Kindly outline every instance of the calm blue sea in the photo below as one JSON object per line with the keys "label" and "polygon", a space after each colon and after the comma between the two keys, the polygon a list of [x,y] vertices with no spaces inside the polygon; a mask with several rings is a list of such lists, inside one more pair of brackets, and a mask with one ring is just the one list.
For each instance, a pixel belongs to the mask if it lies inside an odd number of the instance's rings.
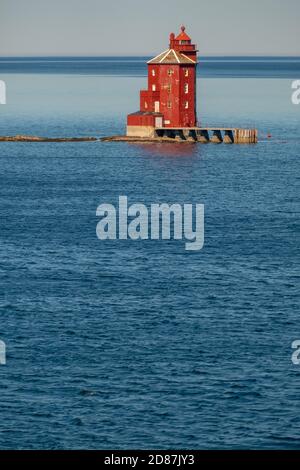
{"label": "calm blue sea", "polygon": [[[256,146],[100,143],[37,144],[31,143],[0,143],[0,337],[7,345],[7,366],[0,366],[0,449],[300,449],[300,368],[291,362],[291,343],[300,337],[299,308],[299,204],[300,106],[291,104],[292,81],[300,78],[300,59],[294,58],[209,58],[200,65],[198,81],[198,113],[201,124],[259,128],[260,143]],[[51,136],[103,136],[123,133],[127,113],[138,110],[138,91],[146,86],[144,58],[61,59],[0,59],[0,79],[7,83],[7,105],[0,105],[0,135],[28,134]],[[182,241],[100,242],[96,236],[96,207],[103,202],[117,204],[119,195],[127,195],[130,203],[204,203],[206,212],[204,250],[193,253],[186,252]]]}

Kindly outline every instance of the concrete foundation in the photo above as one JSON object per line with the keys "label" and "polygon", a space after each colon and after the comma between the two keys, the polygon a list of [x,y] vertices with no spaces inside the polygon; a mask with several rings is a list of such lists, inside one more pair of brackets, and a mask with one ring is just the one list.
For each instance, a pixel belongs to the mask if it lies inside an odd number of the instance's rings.
{"label": "concrete foundation", "polygon": [[234,142],[234,136],[232,131],[225,131],[225,136],[224,134],[223,142],[227,144],[233,144]]}
{"label": "concrete foundation", "polygon": [[161,138],[166,137],[171,139],[197,142],[204,143],[211,143],[242,144],[242,143],[249,144],[256,144],[258,141],[258,133],[257,129],[220,128],[204,128],[197,127],[193,128],[155,128],[154,133],[155,138],[159,137]]}
{"label": "concrete foundation", "polygon": [[223,142],[223,139],[222,134],[220,130],[215,130],[213,133],[213,135],[210,140],[212,143],[216,143],[219,144]]}
{"label": "concrete foundation", "polygon": [[253,143],[257,143],[258,139],[257,130],[253,129],[235,129],[234,132],[234,143],[238,143],[240,144],[244,143],[246,144]]}
{"label": "concrete foundation", "polygon": [[192,128],[156,128],[152,126],[127,126],[127,137],[132,138],[144,138],[156,140],[163,139],[171,141],[180,142],[185,141],[189,142],[212,143],[221,144],[219,143],[232,144],[254,144],[258,142],[258,133],[256,129],[218,128],[202,128],[198,127]]}
{"label": "concrete foundation", "polygon": [[155,136],[155,128],[151,126],[127,126],[127,131],[126,135],[129,137],[141,137],[154,138]]}
{"label": "concrete foundation", "polygon": [[204,130],[199,130],[201,131],[196,131],[196,134],[197,140],[199,143],[203,143],[205,144],[210,142],[210,139],[208,131]]}

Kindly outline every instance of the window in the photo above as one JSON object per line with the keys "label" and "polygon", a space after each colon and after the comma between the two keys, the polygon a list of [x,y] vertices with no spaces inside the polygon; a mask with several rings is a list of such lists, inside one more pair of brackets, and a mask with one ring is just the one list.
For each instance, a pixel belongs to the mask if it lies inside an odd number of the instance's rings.
{"label": "window", "polygon": [[169,77],[170,76],[174,73],[173,70],[174,69],[169,69],[167,73],[168,73]]}
{"label": "window", "polygon": [[148,104],[149,103],[145,102],[145,109],[148,109]]}
{"label": "window", "polygon": [[155,71],[156,70],[152,69],[152,76],[155,77],[156,75]]}
{"label": "window", "polygon": [[168,93],[171,93],[171,88],[172,90],[171,84],[169,84],[168,83],[167,88]]}
{"label": "window", "polygon": [[189,109],[189,103],[187,100],[185,103],[185,109]]}
{"label": "window", "polygon": [[152,86],[152,91],[156,91],[156,86],[154,83]]}
{"label": "window", "polygon": [[187,69],[185,69],[185,77],[188,77],[189,75],[189,70]]}
{"label": "window", "polygon": [[185,94],[188,94],[189,90],[189,85],[186,83],[184,86],[184,90]]}
{"label": "window", "polygon": [[167,108],[170,109],[172,108],[172,104],[171,101],[168,101],[167,104]]}

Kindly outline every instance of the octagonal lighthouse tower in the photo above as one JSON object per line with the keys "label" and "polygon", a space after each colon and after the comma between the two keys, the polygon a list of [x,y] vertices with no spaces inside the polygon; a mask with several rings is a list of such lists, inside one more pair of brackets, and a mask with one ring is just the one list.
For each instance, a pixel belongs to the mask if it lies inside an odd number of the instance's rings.
{"label": "octagonal lighthouse tower", "polygon": [[140,111],[127,116],[127,136],[138,137],[154,137],[156,129],[169,128],[173,128],[177,129],[188,128],[197,126],[196,106],[196,79],[197,57],[197,48],[185,31],[185,27],[182,25],[180,34],[176,37],[173,32],[170,36],[170,48],[148,62],[148,89],[140,91]]}

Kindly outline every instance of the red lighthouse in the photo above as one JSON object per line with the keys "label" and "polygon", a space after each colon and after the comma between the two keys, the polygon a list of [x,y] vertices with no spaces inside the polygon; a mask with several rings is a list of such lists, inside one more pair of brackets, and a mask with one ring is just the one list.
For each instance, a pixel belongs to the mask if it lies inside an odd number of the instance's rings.
{"label": "red lighthouse", "polygon": [[196,79],[197,57],[197,48],[185,31],[185,27],[182,25],[180,34],[176,37],[173,33],[170,36],[170,48],[148,62],[148,89],[140,91],[140,111],[129,115],[127,119],[127,136],[154,137],[155,133],[155,129],[168,128],[178,128],[176,129],[188,128],[197,126],[196,108]]}

